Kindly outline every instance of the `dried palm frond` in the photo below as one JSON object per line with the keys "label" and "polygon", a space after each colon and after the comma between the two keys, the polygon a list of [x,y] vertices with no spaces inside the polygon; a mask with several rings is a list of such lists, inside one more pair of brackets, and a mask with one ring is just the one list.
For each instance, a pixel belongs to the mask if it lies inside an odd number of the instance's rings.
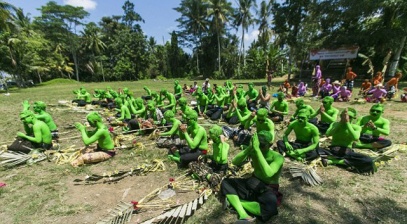
{"label": "dried palm frond", "polygon": [[323,182],[322,178],[318,175],[315,168],[320,159],[316,159],[311,162],[310,165],[295,164],[295,165],[290,167],[289,170],[291,174],[294,178],[299,177],[301,177],[303,181],[307,184],[312,186],[316,186],[322,184]]}
{"label": "dried palm frond", "polygon": [[47,157],[44,153],[40,153],[36,151],[29,154],[24,153],[20,152],[8,151],[2,151],[4,152],[0,152],[0,160],[3,160],[0,162],[0,166],[9,167],[19,165],[24,163],[31,164],[41,161],[45,160]]}
{"label": "dried palm frond", "polygon": [[133,212],[133,204],[126,202],[120,201],[116,206],[109,214],[108,216],[97,222],[97,224],[122,224],[130,222],[131,217]]}

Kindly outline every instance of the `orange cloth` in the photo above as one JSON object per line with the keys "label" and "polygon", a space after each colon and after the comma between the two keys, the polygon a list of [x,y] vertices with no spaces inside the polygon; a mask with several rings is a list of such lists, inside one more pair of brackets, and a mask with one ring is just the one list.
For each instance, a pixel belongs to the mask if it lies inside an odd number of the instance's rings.
{"label": "orange cloth", "polygon": [[286,89],[289,89],[291,87],[289,82],[285,81],[283,84]]}
{"label": "orange cloth", "polygon": [[358,76],[352,71],[348,71],[346,74],[346,79],[348,80],[352,80]]}
{"label": "orange cloth", "polygon": [[371,82],[363,82],[361,88],[363,89],[361,90],[366,90],[371,88],[372,85]]}

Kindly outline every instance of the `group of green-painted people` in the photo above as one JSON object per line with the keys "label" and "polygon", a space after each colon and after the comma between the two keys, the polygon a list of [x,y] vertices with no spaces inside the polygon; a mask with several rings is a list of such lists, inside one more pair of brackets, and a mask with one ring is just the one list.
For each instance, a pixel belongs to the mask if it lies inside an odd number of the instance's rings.
{"label": "group of green-painted people", "polygon": [[[212,182],[219,173],[224,173],[228,168],[228,156],[230,148],[226,137],[232,138],[235,142],[241,130],[245,130],[246,140],[239,143],[241,151],[232,159],[231,163],[238,166],[250,162],[254,170],[251,178],[226,178],[222,180],[220,191],[226,205],[233,207],[238,213],[240,223],[251,222],[256,218],[266,221],[278,213],[276,208],[281,202],[282,195],[279,191],[279,183],[285,155],[300,161],[310,161],[320,157],[325,166],[332,164],[351,168],[360,173],[375,173],[374,163],[370,157],[354,152],[353,148],[366,148],[374,150],[380,150],[391,145],[391,141],[381,137],[389,134],[390,128],[388,120],[382,117],[385,107],[381,104],[376,104],[371,107],[369,114],[358,119],[356,110],[349,107],[340,111],[333,106],[334,99],[330,96],[323,97],[321,106],[315,110],[301,98],[295,100],[296,110],[291,117],[282,139],[275,140],[274,124],[285,120],[289,113],[289,107],[284,94],[280,92],[273,94],[277,99],[272,101],[265,85],[258,92],[252,83],[248,83],[248,91],[242,86],[233,85],[229,80],[223,87],[215,86],[211,89],[204,91],[199,86],[191,95],[197,99],[190,107],[179,83],[174,81],[174,93],[166,90],[155,92],[144,86],[147,95],[136,98],[128,88],[119,89],[117,92],[110,88],[95,91],[93,97],[98,99],[93,101],[91,95],[83,88],[73,92],[78,95],[74,101],[79,106],[93,103],[117,111],[115,118],[106,118],[111,123],[122,122],[124,131],[136,130],[140,134],[150,133],[157,128],[159,137],[169,140],[182,140],[182,144],[169,145],[169,160],[176,162],[181,167],[194,167],[203,160],[210,159],[211,163],[207,164],[210,168],[202,178]],[[36,101],[31,112],[29,102],[25,101],[20,116],[27,134],[17,132],[18,141],[33,143],[29,146],[14,144],[8,149],[26,152],[34,148],[48,149],[52,148],[52,138],[58,137],[58,130],[51,116],[46,111],[45,102]],[[83,124],[75,123],[75,127],[80,131],[82,139],[86,146],[97,142],[97,149],[90,153],[86,153],[71,164],[76,166],[106,160],[115,155],[114,143],[101,115],[96,112],[90,112],[86,118],[93,130],[88,130]],[[215,120],[222,120],[229,124],[239,126],[232,135],[225,135],[225,127],[211,125],[208,132],[198,121],[199,116]],[[331,136],[332,142],[328,148],[319,148],[319,140],[322,135]],[[208,155],[209,143],[208,136],[212,141],[212,154]],[[293,130],[295,135],[295,141],[289,141],[289,136]],[[250,131],[254,126],[256,130],[254,134]],[[275,150],[270,149],[276,141]]]}

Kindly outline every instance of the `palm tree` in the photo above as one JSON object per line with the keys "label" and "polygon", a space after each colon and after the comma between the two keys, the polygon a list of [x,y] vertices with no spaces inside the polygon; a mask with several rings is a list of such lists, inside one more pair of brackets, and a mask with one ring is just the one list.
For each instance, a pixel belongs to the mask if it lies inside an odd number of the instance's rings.
{"label": "palm tree", "polygon": [[[254,20],[251,10],[253,7],[257,7],[255,0],[239,0],[239,5],[234,15],[235,19],[234,24],[237,26],[241,26],[242,30],[241,43],[241,48],[243,60],[243,64],[245,67],[245,51],[244,38],[245,32],[248,32],[248,27],[253,24]],[[240,61],[240,56],[239,58],[239,63]]]}
{"label": "palm tree", "polygon": [[226,0],[205,0],[208,4],[207,14],[209,18],[210,18],[212,22],[211,27],[216,33],[217,37],[218,49],[218,69],[220,73],[221,71],[221,43],[220,38],[225,27],[225,22],[226,24],[229,20],[230,15],[231,17],[232,8],[231,3]]}
{"label": "palm tree", "polygon": [[199,50],[201,43],[202,34],[208,30],[208,22],[206,19],[206,6],[203,1],[197,0],[184,0],[180,2],[180,7],[174,8],[177,12],[181,13],[181,17],[176,20],[179,24],[178,27],[184,30],[180,32],[180,38],[186,39],[188,42],[189,40],[195,45],[194,49],[196,57],[197,62],[196,63],[198,75],[200,71],[199,68]]}
{"label": "palm tree", "polygon": [[259,26],[258,31],[259,29],[259,42],[261,46],[265,49],[267,48],[267,45],[269,41],[270,41],[273,34],[273,32],[271,28],[270,27],[270,21],[271,21],[270,17],[272,14],[272,5],[274,1],[269,1],[269,3],[265,2],[267,1],[262,1],[260,5],[260,9],[257,12],[258,20],[257,18],[257,23]]}
{"label": "palm tree", "polygon": [[87,63],[86,66],[93,74],[97,69],[94,68],[96,68],[100,67],[102,71],[103,82],[104,80],[105,82],[105,78],[103,70],[103,65],[101,61],[100,62],[96,62],[96,58],[105,48],[106,50],[106,44],[101,40],[102,38],[100,31],[100,30],[96,25],[94,22],[87,24],[86,28],[82,31],[81,32],[82,37],[84,40],[84,47],[89,50],[90,50],[92,55],[91,58],[92,61]]}
{"label": "palm tree", "polygon": [[10,22],[14,20],[14,14],[11,12],[15,12],[19,10],[16,7],[9,3],[2,1],[0,1],[0,32],[6,31],[10,30]]}

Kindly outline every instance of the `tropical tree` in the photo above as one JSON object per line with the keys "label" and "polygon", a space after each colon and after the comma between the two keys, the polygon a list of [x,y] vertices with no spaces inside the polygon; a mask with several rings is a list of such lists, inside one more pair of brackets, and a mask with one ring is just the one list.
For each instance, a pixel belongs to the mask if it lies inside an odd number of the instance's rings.
{"label": "tropical tree", "polygon": [[231,3],[226,0],[206,0],[207,5],[208,3],[207,15],[211,21],[211,25],[210,26],[211,28],[216,34],[218,49],[218,71],[221,72],[221,39],[222,35],[225,31],[225,26],[226,24],[229,20],[231,16],[232,12],[232,8]]}

